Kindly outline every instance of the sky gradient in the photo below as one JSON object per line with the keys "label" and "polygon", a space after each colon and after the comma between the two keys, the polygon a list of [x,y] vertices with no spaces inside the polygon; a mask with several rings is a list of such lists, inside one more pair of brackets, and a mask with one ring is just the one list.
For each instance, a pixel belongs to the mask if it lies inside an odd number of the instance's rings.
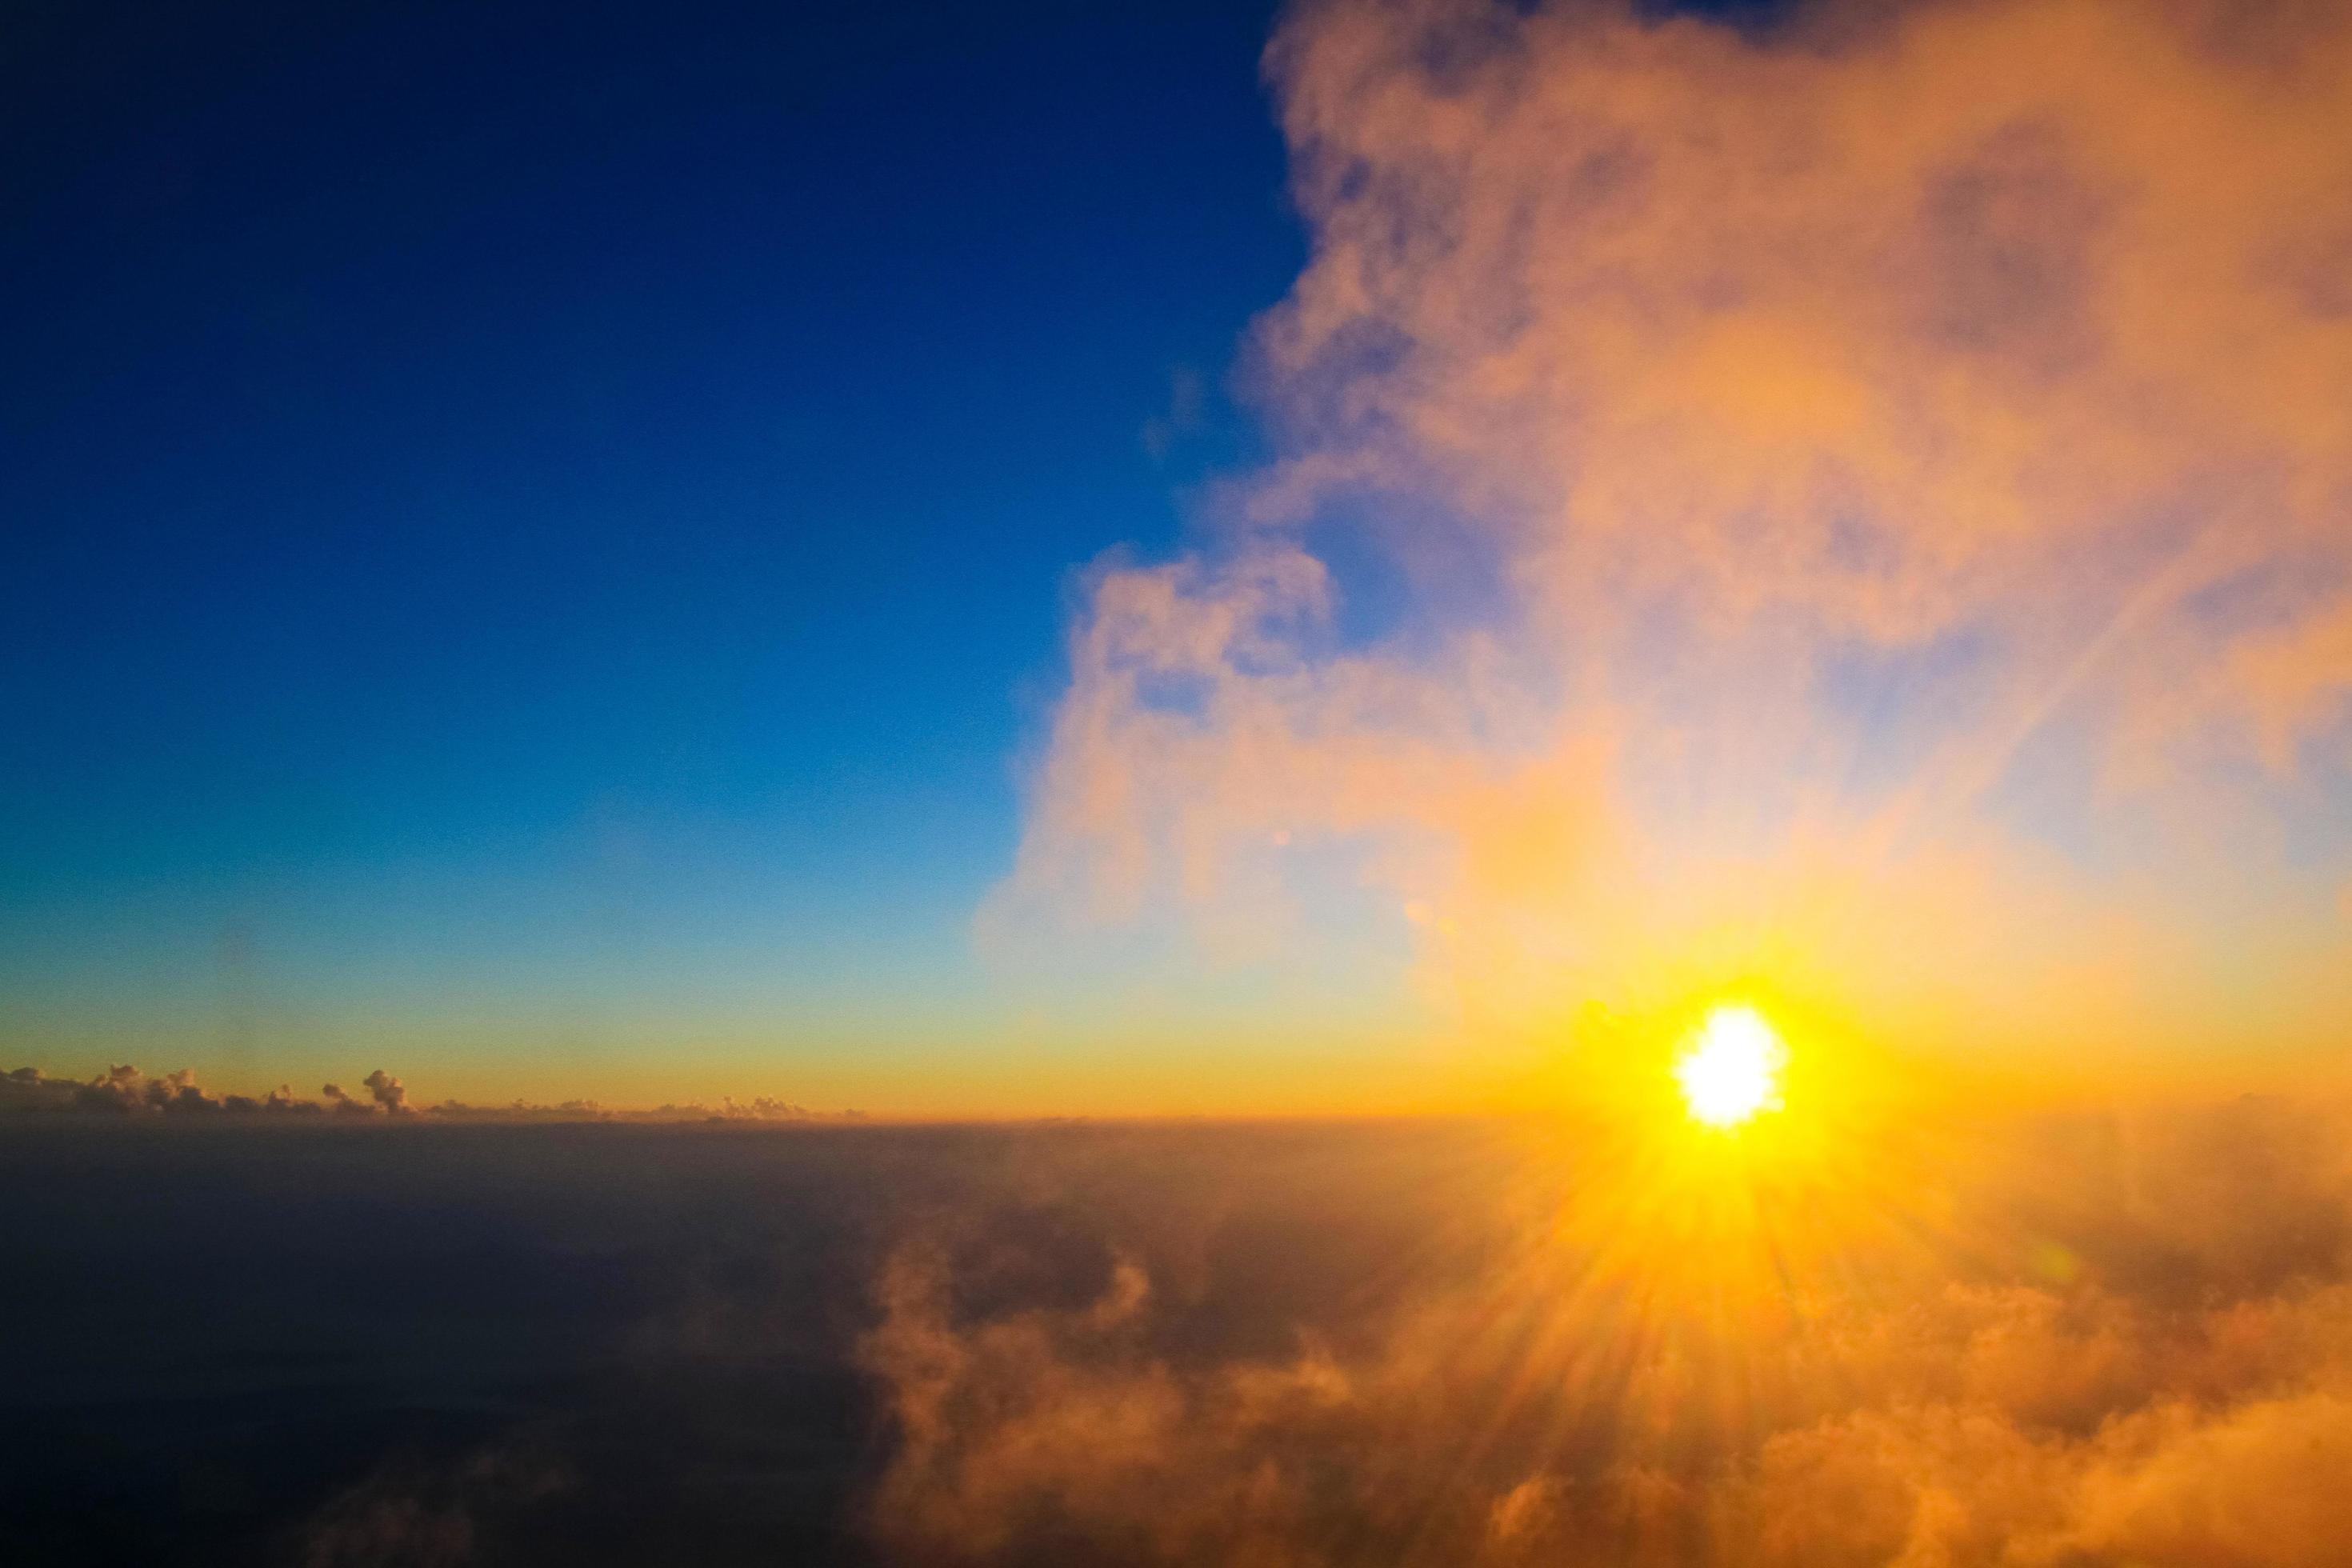
{"label": "sky gradient", "polygon": [[1540,1099],[1720,995],[1762,998],[1825,1037],[2047,1079],[2250,1086],[2334,1069],[2352,1001],[2352,34],[2329,9],[2181,4],[2162,5],[1037,7],[789,21],[766,10],[59,8],[35,17],[5,64],[0,451],[0,1048],[58,1075],[130,1059],[247,1092],[392,1068],[430,1099],[665,1101],[735,1093],[900,1113],[1463,1109]]}
{"label": "sky gradient", "polygon": [[1248,443],[1220,393],[1237,330],[1281,291],[1302,250],[1255,62],[1271,17],[1262,7],[919,9],[826,20],[761,8],[261,7],[61,7],[30,19],[8,61],[6,300],[5,773],[0,773],[0,1025],[13,1055],[59,1069],[101,1057],[191,1065],[240,1086],[392,1065],[470,1094],[799,1089],[806,1054],[853,1051],[881,1077],[969,1029],[1001,1032],[966,928],[1016,842],[1016,762],[1054,689],[1066,574],[1111,544],[1167,547],[1187,485]]}

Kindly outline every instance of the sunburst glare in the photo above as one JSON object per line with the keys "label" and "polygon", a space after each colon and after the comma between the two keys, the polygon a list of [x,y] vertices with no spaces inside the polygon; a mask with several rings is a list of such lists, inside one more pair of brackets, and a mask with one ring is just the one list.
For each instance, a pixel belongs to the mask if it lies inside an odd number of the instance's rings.
{"label": "sunburst glare", "polygon": [[1735,1128],[1760,1112],[1780,1109],[1780,1074],[1787,1059],[1788,1050],[1771,1024],[1752,1005],[1720,1005],[1710,1012],[1673,1068],[1691,1117],[1714,1128]]}

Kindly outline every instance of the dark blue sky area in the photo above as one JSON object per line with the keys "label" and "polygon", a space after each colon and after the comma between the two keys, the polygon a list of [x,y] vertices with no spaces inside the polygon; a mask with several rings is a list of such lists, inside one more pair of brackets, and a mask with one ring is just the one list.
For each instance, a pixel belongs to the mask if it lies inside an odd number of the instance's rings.
{"label": "dark blue sky area", "polygon": [[[484,877],[621,820],[630,834],[756,843],[761,874],[811,903],[954,925],[1008,858],[1015,828],[1011,762],[1053,685],[1066,572],[1115,542],[1165,544],[1189,479],[1233,458],[1240,426],[1213,394],[1248,316],[1277,299],[1302,256],[1255,58],[1273,20],[1265,4],[871,7],[560,5],[114,6],[12,7],[0,114],[0,881],[10,931],[42,938],[165,891],[226,889],[265,928],[273,888],[364,908],[386,866],[419,862]],[[1208,426],[1160,459],[1139,436],[1183,366],[1208,379]]]}

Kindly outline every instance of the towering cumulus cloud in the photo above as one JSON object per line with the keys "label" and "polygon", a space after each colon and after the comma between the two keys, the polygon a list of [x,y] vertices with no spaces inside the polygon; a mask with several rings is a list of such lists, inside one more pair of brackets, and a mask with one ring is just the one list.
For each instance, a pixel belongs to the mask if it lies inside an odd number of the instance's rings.
{"label": "towering cumulus cloud", "polygon": [[1193,553],[1097,574],[1070,637],[1071,679],[1036,779],[1024,844],[991,920],[1100,922],[1179,907],[1195,938],[1283,949],[1330,902],[1364,897],[1412,941],[1423,987],[1473,1022],[1519,1030],[1587,1000],[1630,1005],[1759,971],[1892,1029],[2108,1046],[2247,1029],[2281,1047],[2314,1046],[2346,998],[2347,692],[2352,692],[2352,29],[2342,6],[2210,0],[2004,0],[1800,5],[1757,26],[1604,4],[1426,3],[1308,5],[1267,53],[1314,252],[1288,299],[1258,324],[1250,362],[1281,457],[1235,487]]}

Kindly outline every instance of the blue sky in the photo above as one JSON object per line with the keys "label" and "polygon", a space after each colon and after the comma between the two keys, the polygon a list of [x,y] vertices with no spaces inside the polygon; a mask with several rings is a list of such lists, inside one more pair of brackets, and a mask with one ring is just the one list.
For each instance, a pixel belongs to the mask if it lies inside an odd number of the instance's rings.
{"label": "blue sky", "polygon": [[[494,6],[54,8],[20,32],[5,99],[0,493],[7,542],[0,582],[0,1026],[16,1054],[44,1060],[136,1017],[206,1056],[224,1011],[302,1022],[454,993],[518,1014],[685,990],[879,1022],[969,970],[967,921],[1016,841],[1018,766],[1055,688],[1068,574],[1109,545],[1164,548],[1181,533],[1187,489],[1247,439],[1223,393],[1236,337],[1295,273],[1303,250],[1255,59],[1272,19],[1265,5],[845,8]],[[1146,440],[1191,377],[1206,389],[1171,440]]]}

